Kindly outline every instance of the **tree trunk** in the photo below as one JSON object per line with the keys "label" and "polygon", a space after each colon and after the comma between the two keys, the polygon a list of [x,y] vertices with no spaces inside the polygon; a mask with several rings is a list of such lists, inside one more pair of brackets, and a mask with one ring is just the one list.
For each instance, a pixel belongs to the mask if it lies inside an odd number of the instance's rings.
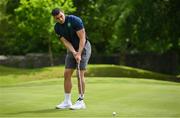
{"label": "tree trunk", "polygon": [[125,63],[126,55],[125,51],[121,51],[120,54],[119,64],[121,65],[125,65],[126,61]]}
{"label": "tree trunk", "polygon": [[48,50],[49,54],[50,64],[52,66],[54,66],[54,61],[53,63],[54,58],[53,60],[53,54],[51,46],[51,41],[49,37],[48,39],[48,46],[49,52]]}

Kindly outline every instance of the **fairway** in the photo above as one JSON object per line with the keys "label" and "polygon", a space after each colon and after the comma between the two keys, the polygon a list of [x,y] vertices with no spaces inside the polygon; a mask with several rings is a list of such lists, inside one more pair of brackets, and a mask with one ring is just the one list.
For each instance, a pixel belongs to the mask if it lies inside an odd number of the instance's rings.
{"label": "fairway", "polygon": [[[140,79],[127,78],[93,77],[89,77],[86,79],[87,87],[85,98],[85,101],[87,105],[87,109],[83,110],[60,110],[54,109],[57,104],[63,100],[63,78],[55,79],[38,80],[23,82],[18,83],[13,85],[1,86],[0,89],[0,117],[20,117],[24,116],[33,117],[112,117],[112,112],[116,112],[116,117],[171,117],[180,116],[180,85],[179,83],[154,80]],[[73,82],[74,84],[72,94],[73,103],[77,98],[77,93],[76,78],[73,78]]]}

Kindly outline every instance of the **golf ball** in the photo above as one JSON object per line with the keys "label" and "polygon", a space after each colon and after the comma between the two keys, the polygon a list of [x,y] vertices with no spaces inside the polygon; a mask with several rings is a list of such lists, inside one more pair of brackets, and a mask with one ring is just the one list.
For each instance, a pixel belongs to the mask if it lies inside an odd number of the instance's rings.
{"label": "golf ball", "polygon": [[116,114],[116,112],[113,112],[112,115],[115,116]]}

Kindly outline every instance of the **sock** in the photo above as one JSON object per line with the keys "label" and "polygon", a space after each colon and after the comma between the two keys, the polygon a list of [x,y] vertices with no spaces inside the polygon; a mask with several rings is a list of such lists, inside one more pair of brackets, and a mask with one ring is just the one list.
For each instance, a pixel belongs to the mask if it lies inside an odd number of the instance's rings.
{"label": "sock", "polygon": [[81,94],[79,94],[79,97],[82,101],[84,98],[84,93],[81,97]]}
{"label": "sock", "polygon": [[67,102],[71,101],[71,94],[69,93],[65,93],[64,97],[65,95],[65,101],[67,101]]}

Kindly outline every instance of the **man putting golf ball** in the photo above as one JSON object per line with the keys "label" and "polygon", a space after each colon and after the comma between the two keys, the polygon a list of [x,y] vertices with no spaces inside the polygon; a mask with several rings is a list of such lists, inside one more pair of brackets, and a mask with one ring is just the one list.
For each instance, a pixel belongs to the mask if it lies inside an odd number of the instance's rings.
{"label": "man putting golf ball", "polygon": [[[64,101],[58,105],[55,107],[59,109],[64,109],[68,108],[73,109],[85,109],[86,107],[85,103],[84,102],[85,84],[84,75],[91,53],[91,46],[87,38],[84,26],[82,21],[79,17],[72,15],[65,16],[64,12],[58,8],[54,8],[51,13],[55,20],[56,20],[56,25],[55,23],[54,29],[59,39],[64,45],[67,49],[67,54],[65,60],[64,82]],[[72,83],[71,78],[73,73],[76,68],[77,68],[78,82],[78,90],[79,94],[78,99],[74,105],[72,105],[71,99],[71,95]]]}

